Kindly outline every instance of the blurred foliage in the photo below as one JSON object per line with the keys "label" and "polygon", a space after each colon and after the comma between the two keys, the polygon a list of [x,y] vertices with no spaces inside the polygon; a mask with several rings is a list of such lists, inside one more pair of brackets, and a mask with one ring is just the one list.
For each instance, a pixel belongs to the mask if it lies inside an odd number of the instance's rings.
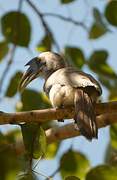
{"label": "blurred foliage", "polygon": [[18,180],[37,180],[37,179],[34,173],[32,172],[27,172],[29,173],[24,173],[19,175],[17,179]]}
{"label": "blurred foliage", "polygon": [[23,46],[28,46],[29,42],[30,42],[31,30],[30,22],[25,14],[15,11],[12,11],[7,13],[1,18],[1,22],[2,32],[8,42],[10,42],[16,45]]}
{"label": "blurred foliage", "polygon": [[10,97],[14,96],[17,92],[19,82],[23,74],[20,72],[16,72],[16,74],[12,77],[7,89],[6,94],[6,96]]}
{"label": "blurred foliage", "polygon": [[94,8],[93,11],[94,21],[91,27],[89,34],[89,38],[91,39],[95,39],[100,37],[105,34],[108,30],[108,29],[105,23],[104,18],[97,8]]}
{"label": "blurred foliage", "polygon": [[52,38],[50,34],[48,34],[44,36],[37,46],[36,50],[37,48],[37,51],[42,51],[40,52],[46,51],[50,51],[52,47]]}
{"label": "blurred foliage", "polygon": [[69,176],[64,179],[66,180],[80,180],[78,177],[74,176]]}
{"label": "blurred foliage", "polygon": [[114,26],[117,26],[117,1],[110,1],[110,3],[108,3],[106,8],[105,11],[105,15],[109,23]]}
{"label": "blurred foliage", "polygon": [[[0,180],[36,180],[37,178],[32,168],[33,158],[39,160],[40,158],[52,160],[57,157],[59,159],[58,170],[55,174],[59,171],[62,179],[69,180],[117,180],[117,125],[112,125],[110,129],[110,141],[105,154],[105,164],[92,168],[89,161],[85,155],[80,152],[71,149],[58,156],[61,147],[61,143],[57,142],[47,145],[46,144],[46,138],[44,130],[52,126],[52,123],[46,124],[29,123],[20,125],[22,131],[16,130],[11,130],[11,132],[4,134],[0,132]],[[0,63],[4,63],[6,67],[6,71],[0,74],[0,84],[3,78],[5,82],[5,93],[1,93],[1,86],[0,89],[0,93],[11,100],[17,99],[16,107],[16,111],[28,111],[38,109],[42,109],[51,107],[50,101],[43,93],[33,89],[25,89],[23,93],[19,94],[17,90],[20,79],[23,73],[15,70],[13,62],[15,51],[11,52],[14,45],[16,48],[23,47],[19,49],[22,54],[22,48],[25,47],[29,52],[30,43],[34,36],[33,32],[33,28],[37,28],[37,26],[32,28],[32,23],[25,10],[22,11],[23,1],[15,0],[19,5],[18,10],[14,10],[4,11],[0,18],[0,28],[1,32],[0,49]],[[40,52],[53,50],[60,45],[63,49],[59,53],[63,54],[68,63],[83,71],[85,67],[92,73],[95,73],[101,83],[108,91],[108,100],[117,100],[117,74],[111,66],[109,60],[109,52],[105,49],[93,49],[88,58],[83,48],[76,44],[74,45],[72,41],[64,45],[59,41],[59,37],[57,38],[54,37],[55,31],[50,25],[47,19],[44,18],[43,12],[36,5],[36,9],[34,2],[30,0],[34,6],[31,6],[28,0],[27,0],[25,6],[30,5],[37,14],[39,21],[43,24],[38,24],[44,29],[42,38],[40,31],[36,42],[33,48]],[[87,39],[90,41],[96,41],[102,38],[106,38],[106,35],[112,34],[116,30],[117,24],[117,1],[112,0],[110,1],[105,1],[104,9],[99,10],[98,6],[92,7],[90,14],[92,21],[87,23],[84,19],[77,23],[77,19],[76,14],[71,15],[71,12],[68,18],[67,23],[69,22],[82,27],[87,34]],[[68,8],[77,1],[81,2],[81,0],[58,0],[61,7],[65,7]],[[22,138],[25,148],[25,152],[22,153],[22,149],[15,149],[16,145],[21,139],[21,131],[22,133]],[[66,23],[66,16],[65,19],[61,11],[57,12],[61,16],[55,16]],[[6,80],[6,75],[11,67],[12,71],[12,77]],[[50,16],[54,16],[53,12]],[[78,33],[77,36],[81,36]],[[17,58],[15,62],[17,64]]]}
{"label": "blurred foliage", "polygon": [[110,131],[111,143],[112,148],[116,149],[117,151],[117,140],[116,142],[117,138],[117,125],[115,124],[116,125],[111,125]]}
{"label": "blurred foliage", "polygon": [[49,144],[47,145],[46,154],[45,153],[46,159],[51,159],[55,157],[60,147],[60,143],[56,142],[55,143]]}
{"label": "blurred foliage", "polygon": [[95,39],[100,37],[105,34],[107,30],[106,29],[105,27],[94,22],[94,24],[92,26],[90,30],[89,37],[91,39]]}
{"label": "blurred foliage", "polygon": [[107,149],[105,153],[105,162],[110,165],[115,166],[117,166],[117,124],[113,124],[112,126],[111,124],[110,131],[110,142],[107,147]]}
{"label": "blurred foliage", "polygon": [[26,152],[29,159],[31,160],[34,159],[32,158],[37,159],[44,155],[46,151],[46,138],[45,133],[41,126],[39,124],[35,123],[26,123],[22,125],[21,124],[21,128],[23,139],[23,140],[25,147]]}
{"label": "blurred foliage", "polygon": [[70,3],[76,0],[60,0],[61,2],[61,3],[65,4]]}
{"label": "blurred foliage", "polygon": [[8,53],[9,48],[8,45],[7,41],[3,41],[1,42],[0,43],[0,61],[2,61],[2,60]]}
{"label": "blurred foliage", "polygon": [[98,75],[103,75],[109,78],[117,78],[117,75],[116,74],[110,65],[109,66],[107,62],[108,52],[104,50],[97,50],[99,51],[94,51],[90,57],[89,60],[88,64],[92,71],[96,72]]}
{"label": "blurred foliage", "polygon": [[18,162],[18,158],[19,158],[17,153],[14,148],[16,141],[16,137],[18,136],[19,132],[20,131],[14,130],[16,131],[11,131],[13,132],[6,134],[8,135],[3,135],[0,131],[0,180],[7,180],[16,179],[16,177],[18,173],[21,169],[21,164],[19,160]]}
{"label": "blurred foliage", "polygon": [[62,176],[63,179],[69,175],[73,175],[77,176],[82,180],[83,180],[90,167],[90,164],[88,160],[82,153],[71,150],[70,150],[64,154],[63,155],[61,158],[60,163],[60,172]]}
{"label": "blurred foliage", "polygon": [[68,61],[74,65],[75,66],[81,69],[85,63],[85,58],[83,53],[81,49],[74,47],[66,47],[65,50],[65,55]]}
{"label": "blurred foliage", "polygon": [[25,111],[39,109],[47,108],[51,107],[50,102],[44,93],[35,91],[36,90],[26,89],[25,89],[23,93],[21,95],[21,101],[23,105],[24,106],[20,106],[22,107],[16,110],[20,111]]}
{"label": "blurred foliage", "polygon": [[105,165],[102,165],[98,166],[94,168],[91,169],[86,176],[86,180],[95,180],[93,179],[98,180],[116,180],[117,176],[117,167],[113,166]]}

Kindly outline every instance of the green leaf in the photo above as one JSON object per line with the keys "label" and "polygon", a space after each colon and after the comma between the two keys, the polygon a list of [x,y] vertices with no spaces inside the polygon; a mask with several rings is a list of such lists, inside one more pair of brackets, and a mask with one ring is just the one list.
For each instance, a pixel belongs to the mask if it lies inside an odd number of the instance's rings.
{"label": "green leaf", "polygon": [[13,130],[6,133],[8,134],[4,135],[0,132],[0,146],[5,146],[3,145],[11,144],[15,143],[17,138],[19,138],[21,134],[20,130],[16,129]]}
{"label": "green leaf", "polygon": [[110,166],[106,165],[100,165],[102,166],[98,166],[94,168],[89,171],[86,177],[86,180],[116,180],[117,178],[117,167]]}
{"label": "green leaf", "polygon": [[116,166],[117,166],[117,150],[113,148],[111,144],[110,143],[109,141],[107,148],[106,146],[105,156],[104,160],[105,158],[104,162],[109,165]]}
{"label": "green leaf", "polygon": [[2,31],[3,34],[7,40],[7,41],[12,43],[16,45],[22,46],[26,46],[27,47],[29,45],[31,33],[31,27],[30,22],[27,16],[23,13],[15,11],[10,11],[12,12],[9,12],[3,15],[1,19],[1,23]]}
{"label": "green leaf", "polygon": [[21,95],[21,101],[23,105],[22,109],[20,110],[25,111],[38,109],[42,109],[46,108],[51,107],[50,102],[46,96],[45,97],[44,93],[39,92],[39,93],[36,91],[28,89],[25,89],[23,93]]}
{"label": "green leaf", "polygon": [[47,159],[51,159],[54,158],[57,153],[60,146],[60,143],[56,142],[57,143],[52,143],[47,145],[46,156]]}
{"label": "green leaf", "polygon": [[107,4],[105,11],[105,16],[110,24],[114,26],[117,26],[117,1],[111,1],[108,3]]}
{"label": "green leaf", "polygon": [[69,176],[64,179],[66,180],[80,180],[78,177],[74,176]]}
{"label": "green leaf", "polygon": [[98,25],[100,24],[94,23],[91,27],[89,34],[89,38],[92,39],[96,39],[100,37],[106,33],[107,31],[107,29],[103,26]]}
{"label": "green leaf", "polygon": [[110,162],[111,153],[112,149],[110,142],[107,144],[107,145],[104,156],[104,163],[109,164]]}
{"label": "green leaf", "polygon": [[91,39],[95,39],[100,37],[105,34],[108,30],[104,21],[103,18],[102,14],[101,14],[97,8],[94,8],[93,11],[93,15],[95,20],[94,21],[93,25],[91,27],[89,34],[89,38]]}
{"label": "green leaf", "polygon": [[76,0],[60,0],[62,4],[65,4],[70,3]]}
{"label": "green leaf", "polygon": [[11,143],[16,143],[16,140],[21,137],[21,131],[18,129],[14,129],[14,130],[7,132],[7,134],[5,136],[8,142]]}
{"label": "green leaf", "polygon": [[2,179],[9,180],[16,179],[16,177],[21,168],[19,160],[16,152],[13,148],[9,148],[9,142],[8,138],[5,137],[5,134],[3,138],[1,136],[2,140],[2,142],[0,138],[0,163],[1,164],[0,169],[0,180],[4,180]]}
{"label": "green leaf", "polygon": [[116,78],[117,76],[113,69],[108,65],[106,61],[108,56],[108,52],[104,50],[97,50],[99,51],[94,51],[90,57],[89,60],[88,64],[91,70],[97,73],[98,74],[106,76],[110,78]]}
{"label": "green leaf", "polygon": [[90,59],[90,61],[96,65],[98,64],[96,63],[102,63],[100,62],[105,63],[107,60],[108,56],[108,52],[104,50],[96,50],[98,51],[94,51],[91,56]]}
{"label": "green leaf", "polygon": [[18,180],[36,180],[36,175],[35,177],[34,173],[30,172],[30,173],[25,174],[27,173],[25,173],[21,175],[19,175]]}
{"label": "green leaf", "polygon": [[97,8],[93,8],[93,15],[95,19],[95,21],[99,24],[103,24],[103,17],[99,10]]}
{"label": "green leaf", "polygon": [[88,171],[90,166],[89,162],[84,155],[78,152],[77,152],[70,150],[69,151],[65,153],[62,157],[60,161],[60,172],[62,176],[62,180],[63,179],[68,176],[78,176],[81,180],[84,179],[85,176]]}
{"label": "green leaf", "polygon": [[0,147],[2,143],[3,144],[6,140],[5,136],[3,135],[1,131],[0,132]]}
{"label": "green leaf", "polygon": [[12,77],[7,89],[6,94],[6,96],[11,97],[13,97],[17,92],[18,85],[20,80],[22,76],[22,72],[16,72],[16,74]]}
{"label": "green leaf", "polygon": [[115,149],[117,150],[117,124],[113,124],[115,125],[111,125],[110,132],[110,137],[111,139],[110,138],[111,142],[111,146]]}
{"label": "green leaf", "polygon": [[110,89],[109,93],[109,97],[107,98],[111,101],[116,101],[117,99],[117,89],[116,91],[117,87],[117,84],[116,84]]}
{"label": "green leaf", "polygon": [[46,146],[46,138],[44,130],[43,130],[39,124],[35,123],[27,123],[22,125],[21,126],[21,127],[23,138],[24,143],[27,154],[29,158],[32,158],[37,159],[43,155],[45,154]]}
{"label": "green leaf", "polygon": [[112,87],[112,84],[109,78],[102,75],[99,75],[99,80],[109,91]]}
{"label": "green leaf", "polygon": [[9,50],[8,43],[6,41],[2,41],[1,43],[0,41],[0,61],[7,55]]}
{"label": "green leaf", "polygon": [[37,46],[36,50],[37,48],[37,51],[45,52],[43,51],[51,51],[52,45],[52,39],[50,35],[46,34],[41,41]]}
{"label": "green leaf", "polygon": [[40,157],[45,155],[46,151],[46,137],[45,132],[41,126],[40,127],[38,130],[36,138],[34,143],[33,152],[33,158],[38,159]]}
{"label": "green leaf", "polygon": [[35,139],[37,138],[37,134],[39,127],[40,126],[36,123],[28,123],[21,125],[21,129],[23,138],[24,146],[25,144],[25,149],[29,157],[33,158],[33,150]]}
{"label": "green leaf", "polygon": [[82,68],[85,62],[85,58],[83,53],[81,49],[74,47],[69,47],[69,46],[65,48],[65,55],[69,61],[75,65],[76,67],[81,68]]}

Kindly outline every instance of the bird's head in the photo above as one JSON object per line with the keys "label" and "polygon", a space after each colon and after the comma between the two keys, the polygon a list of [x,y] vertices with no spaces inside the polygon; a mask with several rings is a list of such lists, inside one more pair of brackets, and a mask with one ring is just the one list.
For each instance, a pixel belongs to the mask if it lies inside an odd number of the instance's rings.
{"label": "bird's head", "polygon": [[46,78],[51,74],[57,70],[61,68],[65,67],[65,62],[64,60],[59,54],[51,52],[44,52],[42,53],[38,56],[30,60],[25,66],[29,66],[29,67],[25,73],[23,75],[20,82],[19,87],[19,91],[23,91],[26,86],[33,80],[40,76],[44,77],[45,78]]}

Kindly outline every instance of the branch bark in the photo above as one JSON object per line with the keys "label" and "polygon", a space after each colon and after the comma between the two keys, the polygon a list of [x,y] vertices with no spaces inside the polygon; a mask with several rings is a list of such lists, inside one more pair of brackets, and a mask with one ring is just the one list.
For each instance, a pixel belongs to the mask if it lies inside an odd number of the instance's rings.
{"label": "branch bark", "polygon": [[[51,120],[64,119],[70,119],[74,117],[75,111],[74,113],[74,108],[66,108],[64,109],[48,109],[38,110],[23,112],[10,113],[0,112],[0,124],[17,124],[23,122],[36,122],[40,123],[40,124]],[[117,101],[113,102],[105,103],[101,103],[97,104],[96,103],[95,110],[97,116],[101,114],[105,114],[107,113],[112,115],[112,113],[115,114],[117,113]],[[116,119],[117,117],[117,116],[113,118]]]}
{"label": "branch bark", "polygon": [[[35,121],[41,123],[48,122],[46,121],[52,120],[68,118],[72,118],[74,115],[74,109],[69,108],[67,109],[50,109],[38,110],[26,112],[8,113],[0,112],[0,124],[4,124],[13,123],[13,124],[17,123],[26,122],[30,122]],[[102,103],[96,104],[95,108],[97,125],[98,125],[98,128],[101,128],[110,125],[114,123],[117,123],[117,102],[111,102],[107,103]],[[81,135],[80,134],[80,132],[75,128],[74,123],[72,123],[65,125],[60,127],[60,126],[48,129],[45,133],[46,133],[47,141],[48,144],[65,139],[77,136]],[[22,141],[20,141],[16,143],[15,147],[11,145],[11,148],[15,148],[15,150],[17,153],[18,154],[22,154],[24,151],[24,146]]]}
{"label": "branch bark", "polygon": [[[51,128],[45,131],[45,132],[47,139],[47,143],[50,144],[54,142],[60,141],[65,139],[74,137],[79,136],[80,136],[80,132],[75,128],[74,123],[69,123],[71,124],[63,125],[65,126]],[[98,128],[101,128],[114,123],[117,123],[117,112],[115,113],[110,113],[112,114],[106,113],[108,114],[102,114],[98,116],[97,116],[96,120],[97,122]],[[23,154],[25,151],[24,145],[22,140],[20,139],[19,141],[14,144],[9,145],[9,148],[12,148],[17,154],[18,155]]]}
{"label": "branch bark", "polygon": [[[47,130],[46,131],[47,141],[49,144],[54,142],[63,140],[64,139],[75,137],[80,135],[80,132],[77,130],[76,129],[74,123],[70,123],[70,124],[65,125],[61,127],[52,128]],[[97,121],[98,128],[100,128],[110,125],[114,123],[117,123],[117,111],[116,113],[112,113],[102,114],[96,117],[96,121]]]}

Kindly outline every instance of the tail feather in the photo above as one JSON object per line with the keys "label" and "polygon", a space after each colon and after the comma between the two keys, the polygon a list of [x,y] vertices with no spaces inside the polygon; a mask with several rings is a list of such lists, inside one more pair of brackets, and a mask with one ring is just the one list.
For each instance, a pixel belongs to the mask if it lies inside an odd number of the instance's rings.
{"label": "tail feather", "polygon": [[85,91],[81,89],[77,89],[75,93],[75,111],[76,113],[75,118],[74,118],[82,135],[84,135],[87,139],[92,140],[92,138],[98,138],[98,131],[96,121],[96,116],[94,110],[93,104],[91,99],[89,95]]}

